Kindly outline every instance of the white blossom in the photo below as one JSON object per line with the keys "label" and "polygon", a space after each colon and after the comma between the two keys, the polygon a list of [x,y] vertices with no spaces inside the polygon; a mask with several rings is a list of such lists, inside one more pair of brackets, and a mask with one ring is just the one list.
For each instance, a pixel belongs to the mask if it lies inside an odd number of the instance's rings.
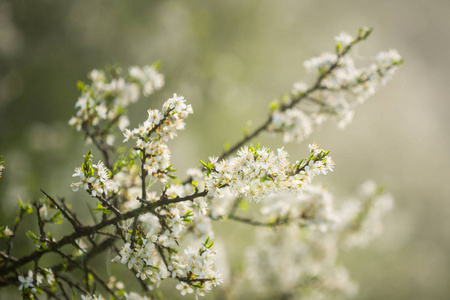
{"label": "white blossom", "polygon": [[314,119],[308,116],[300,110],[296,109],[289,109],[283,112],[279,111],[275,111],[272,117],[272,122],[269,130],[276,131],[281,131],[283,134],[283,140],[285,143],[292,142],[299,142],[309,137],[313,131],[314,125]]}
{"label": "white blossom", "polygon": [[345,47],[349,46],[353,40],[354,40],[352,36],[345,32],[341,32],[339,35],[335,36],[335,41]]}
{"label": "white blossom", "polygon": [[[208,247],[194,248],[189,246],[188,248],[184,250],[184,254],[178,254],[172,255],[170,269],[172,272],[172,277],[182,278],[181,282],[176,286],[181,292],[182,296],[193,292],[198,296],[203,296],[214,287],[220,285],[222,282],[222,275],[214,270],[214,264],[216,253]],[[202,283],[199,285],[196,283]]]}
{"label": "white blossom", "polygon": [[373,181],[364,182],[359,189],[359,199],[355,199],[346,202],[343,206],[340,214],[341,214],[342,221],[340,225],[341,237],[343,245],[347,248],[358,247],[364,246],[381,233],[382,229],[381,219],[393,206],[393,200],[390,194],[382,192],[379,187],[377,187]]}
{"label": "white blossom", "polygon": [[135,292],[131,292],[129,293],[125,293],[124,295],[126,300],[149,300],[151,299],[146,296],[142,296]]}
{"label": "white blossom", "polygon": [[154,282],[159,282],[161,278],[158,266],[160,262],[159,255],[155,244],[158,240],[158,236],[151,229],[146,236],[142,238],[142,243],[134,245],[133,250],[130,243],[126,243],[123,247],[118,256],[113,259],[113,262],[121,262],[122,264],[126,264],[129,269],[133,268],[136,272],[136,276],[143,280],[148,279]]}
{"label": "white blossom", "polygon": [[11,231],[7,225],[3,230],[3,236],[13,236],[14,234],[14,232],[12,230]]}
{"label": "white blossom", "polygon": [[33,280],[33,272],[30,270],[29,269],[28,276],[24,277],[23,275],[19,275],[18,278],[18,279],[20,283],[19,290],[24,290],[30,288],[32,292],[36,292],[35,285],[34,287]]}
{"label": "white blossom", "polygon": [[310,188],[302,193],[284,193],[279,195],[275,195],[271,197],[262,205],[261,210],[262,214],[268,216],[272,219],[284,220],[287,222],[297,223],[301,226],[306,226],[311,229],[316,229],[324,232],[335,228],[339,221],[339,216],[334,205],[334,200],[332,194],[320,185],[311,185]]}
{"label": "white blossom", "polygon": [[[71,184],[71,186],[73,191],[77,191],[81,188],[83,188],[94,197],[101,196],[105,194],[109,195],[118,192],[119,188],[118,183],[110,178],[109,171],[101,161],[96,164],[90,164],[93,170],[92,175],[89,170],[82,170],[82,168],[77,167],[74,171],[73,177],[79,177],[81,181]],[[92,160],[90,156],[89,161]]]}
{"label": "white blossom", "polygon": [[20,283],[19,288],[20,291],[24,291],[29,290],[33,293],[37,291],[36,288],[42,285],[53,286],[55,283],[55,278],[53,273],[51,269],[47,269],[43,268],[43,269],[39,271],[36,275],[36,279],[34,282],[34,272],[31,270],[29,270],[27,276],[21,275],[17,276]]}
{"label": "white blossom", "polygon": [[164,85],[164,77],[152,66],[145,66],[141,68],[135,67],[130,68],[128,76],[121,77],[121,69],[115,69],[115,73],[108,76],[104,71],[98,70],[92,70],[88,76],[92,81],[90,85],[84,83],[80,89],[81,93],[75,105],[77,112],[70,120],[69,125],[74,126],[78,132],[85,126],[93,125],[98,126],[102,120],[117,124],[122,132],[129,124],[127,117],[123,115],[125,108],[137,101],[141,92],[145,97],[153,93]]}
{"label": "white blossom", "polygon": [[223,194],[221,190],[224,186],[231,190],[234,195],[248,197],[253,201],[257,201],[266,198],[270,195],[286,191],[297,191],[306,190],[311,182],[312,178],[320,173],[325,174],[333,169],[334,164],[330,157],[326,155],[324,150],[320,149],[316,148],[312,149],[310,158],[301,162],[297,162],[292,166],[288,160],[288,153],[281,148],[275,153],[266,148],[253,148],[243,147],[238,152],[238,156],[228,160],[223,160],[213,165],[212,170],[205,180],[206,184],[206,188],[210,197],[221,197]]}
{"label": "white blossom", "polygon": [[[291,101],[297,101],[301,99],[300,103],[287,109],[275,110],[268,131],[282,134],[285,142],[301,142],[309,136],[316,126],[329,119],[335,120],[339,128],[345,128],[352,121],[356,106],[362,103],[378,89],[380,85],[385,85],[402,63],[402,58],[395,49],[378,53],[374,62],[365,67],[357,67],[354,62],[349,51],[341,52],[342,47],[351,47],[355,39],[346,33],[342,33],[335,37],[337,44],[337,53],[325,53],[318,57],[313,58],[304,62],[304,66],[308,71],[317,72],[320,79],[317,86],[309,87],[303,83],[295,83],[291,93],[292,97]],[[370,31],[366,28],[361,31],[360,38]]]}
{"label": "white blossom", "polygon": [[94,294],[90,295],[89,294],[85,295],[81,295],[81,299],[84,300],[105,300],[105,298],[100,294],[98,295]]}

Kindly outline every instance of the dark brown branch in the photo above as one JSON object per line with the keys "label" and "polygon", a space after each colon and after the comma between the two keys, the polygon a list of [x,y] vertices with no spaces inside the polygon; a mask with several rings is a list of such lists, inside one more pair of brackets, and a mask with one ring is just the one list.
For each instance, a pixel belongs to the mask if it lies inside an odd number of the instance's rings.
{"label": "dark brown branch", "polygon": [[79,228],[79,226],[75,220],[67,213],[65,209],[64,209],[50,196],[43,190],[41,188],[41,191],[56,207],[71,224],[75,231],[76,230]]}
{"label": "dark brown branch", "polygon": [[88,273],[92,274],[95,279],[107,292],[113,296],[115,296],[115,293],[111,290],[100,276],[95,273],[92,269],[87,266],[87,261],[83,261],[81,265],[81,263],[74,260],[68,255],[60,251],[56,251],[59,255],[66,259],[67,259],[68,262],[73,264],[77,267],[85,272],[85,274],[86,286],[89,291],[89,286]]}
{"label": "dark brown branch", "polygon": [[255,226],[272,227],[274,227],[287,224],[289,223],[289,219],[278,219],[274,221],[270,222],[263,222],[248,218],[240,217],[233,215],[229,215],[228,218],[229,219],[247,224]]}
{"label": "dark brown branch", "polygon": [[71,234],[63,237],[57,242],[51,243],[47,249],[36,250],[28,255],[22,257],[15,262],[8,266],[0,267],[0,276],[3,276],[35,259],[40,257],[49,252],[53,252],[68,244],[75,242],[79,238],[91,235],[95,233],[101,229],[111,225],[117,224],[122,221],[150,212],[156,208],[162,206],[187,201],[192,201],[197,198],[207,196],[207,190],[202,192],[198,192],[184,197],[177,197],[172,199],[164,198],[160,200],[127,212],[110,219],[106,219],[95,225],[91,226],[85,226],[80,228]]}
{"label": "dark brown branch", "polygon": [[[346,55],[351,49],[355,45],[367,37],[357,37],[354,42],[344,48],[342,52],[338,53],[336,61],[325,71],[319,76],[314,85],[303,93],[296,97],[292,96],[290,103],[280,107],[280,111],[285,111],[291,108],[296,105],[301,101],[306,98],[311,94],[316,91],[322,89],[322,83],[325,78],[329,75],[338,67],[342,57]],[[272,114],[270,114],[266,122],[257,128],[250,134],[247,135],[227,150],[222,153],[219,157],[219,161],[225,158],[233,153],[252,139],[257,136],[268,128],[272,121]]]}

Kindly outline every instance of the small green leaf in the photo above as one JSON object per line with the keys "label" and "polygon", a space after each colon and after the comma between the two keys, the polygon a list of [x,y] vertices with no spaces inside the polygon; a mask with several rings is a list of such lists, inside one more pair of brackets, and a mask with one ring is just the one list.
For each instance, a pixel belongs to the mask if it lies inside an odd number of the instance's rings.
{"label": "small green leaf", "polygon": [[26,236],[34,241],[38,240],[37,236],[30,230],[29,229],[26,233]]}
{"label": "small green leaf", "polygon": [[77,83],[77,87],[80,92],[83,92],[85,89],[85,83],[81,81],[78,81]]}
{"label": "small green leaf", "polygon": [[248,202],[244,200],[243,200],[239,202],[239,206],[242,210],[247,211],[248,209]]}
{"label": "small green leaf", "polygon": [[269,108],[271,112],[272,110],[272,112],[277,110],[280,106],[280,102],[277,99],[273,100],[273,101],[269,103]]}
{"label": "small green leaf", "polygon": [[202,289],[205,287],[199,283],[198,283],[194,285],[191,286],[201,289]]}
{"label": "small green leaf", "polygon": [[207,164],[201,160],[200,159],[200,163],[207,169],[210,170],[209,163]]}
{"label": "small green leaf", "polygon": [[343,46],[341,42],[337,42],[336,45],[336,52],[338,55],[341,51]]}
{"label": "small green leaf", "polygon": [[155,62],[151,65],[155,70],[159,70],[161,68],[162,64],[162,63],[161,61],[157,61]]}
{"label": "small green leaf", "polygon": [[269,181],[273,181],[273,178],[272,178],[268,176],[264,176],[260,178],[260,181],[263,182]]}

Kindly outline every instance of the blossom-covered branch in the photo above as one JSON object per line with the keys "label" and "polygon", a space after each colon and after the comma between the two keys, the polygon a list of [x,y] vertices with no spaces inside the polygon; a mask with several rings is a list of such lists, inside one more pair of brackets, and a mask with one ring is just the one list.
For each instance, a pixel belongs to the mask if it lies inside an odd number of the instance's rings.
{"label": "blossom-covered branch", "polygon": [[[274,151],[259,145],[245,145],[262,132],[282,134],[285,142],[300,141],[311,135],[315,126],[330,118],[336,119],[341,127],[350,121],[356,104],[361,103],[392,76],[403,60],[394,50],[379,53],[375,63],[358,69],[350,56],[351,50],[370,35],[372,29],[362,28],[355,38],[343,33],[336,37],[336,51],[305,62],[305,67],[315,73],[316,78],[311,87],[298,81],[290,94],[271,104],[269,117],[263,124],[218,156],[211,156],[208,162],[201,161],[203,169],[191,168],[186,171],[187,180],[179,181],[179,174],[171,162],[171,153],[168,143],[185,128],[187,118],[194,110],[182,95],[175,94],[164,102],[161,109],[149,108],[147,119],[132,129],[125,110],[142,96],[148,97],[164,85],[164,77],[158,72],[158,65],[130,68],[125,74],[119,67],[109,67],[107,71],[95,70],[89,74],[91,84],[79,83],[80,95],[75,105],[76,113],[68,123],[83,134],[87,142],[93,142],[103,159],[94,161],[94,152],[90,149],[73,173],[72,191],[85,193],[93,215],[93,224],[77,216],[77,211],[67,202],[43,191],[45,198],[31,204],[20,201],[16,220],[12,225],[0,227],[0,238],[5,241],[5,249],[0,251],[0,286],[16,285],[24,299],[34,299],[45,293],[49,298],[68,299],[70,294],[86,299],[104,299],[102,294],[114,299],[160,299],[159,286],[163,280],[175,281],[174,287],[183,295],[203,296],[214,288],[226,287],[238,295],[244,291],[237,285],[231,288],[223,270],[218,269],[216,260],[223,260],[223,250],[214,246],[215,235],[211,222],[230,220],[257,227],[257,244],[246,249],[247,261],[236,278],[250,281],[249,287],[277,298],[288,298],[308,292],[313,297],[324,297],[330,294],[347,297],[357,292],[345,269],[337,263],[338,250],[364,245],[381,231],[380,219],[392,205],[389,195],[372,183],[364,184],[358,200],[338,204],[327,189],[316,183],[316,175],[326,175],[335,168],[329,150],[322,149],[315,143],[309,144],[309,156],[291,163],[287,152],[281,147]],[[94,257],[102,257],[107,265],[111,262],[125,265],[142,289],[142,294],[130,290],[128,286],[114,276],[106,276],[91,265]],[[19,258],[13,250],[14,238],[23,219],[35,212],[38,233],[28,230],[27,235],[35,248]],[[49,229],[63,222],[69,222],[71,232],[54,235]],[[55,259],[52,265],[45,265],[43,257],[51,254]],[[250,203],[257,207],[257,211],[247,212],[245,206]],[[82,271],[81,279],[71,275],[74,270]],[[119,148],[116,139],[117,135],[125,137]],[[108,260],[107,251],[114,253]],[[0,176],[4,168],[0,161]],[[277,230],[267,231],[265,226]]]}

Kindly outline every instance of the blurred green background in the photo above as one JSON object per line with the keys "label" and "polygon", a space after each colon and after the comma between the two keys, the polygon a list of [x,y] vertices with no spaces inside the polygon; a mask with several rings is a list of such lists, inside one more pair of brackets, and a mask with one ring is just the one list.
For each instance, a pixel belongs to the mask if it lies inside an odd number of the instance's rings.
{"label": "blurred green background", "polygon": [[[158,108],[174,92],[184,95],[196,113],[188,119],[186,130],[170,145],[175,166],[180,170],[197,165],[199,160],[220,152],[224,144],[238,140],[248,119],[256,126],[265,120],[268,103],[290,89],[294,81],[308,79],[302,66],[304,60],[334,48],[333,36],[344,30],[354,35],[361,26],[373,26],[375,30],[370,39],[358,48],[358,55],[362,62],[373,57],[380,50],[397,49],[406,61],[391,82],[357,110],[353,124],[343,131],[328,123],[302,145],[290,145],[286,147],[294,160],[306,153],[306,142],[316,141],[324,148],[331,149],[336,168],[334,173],[321,180],[339,195],[347,194],[368,177],[385,185],[396,198],[396,209],[386,218],[384,234],[364,250],[355,250],[342,257],[354,280],[360,284],[359,299],[450,299],[450,195],[448,149],[450,141],[449,128],[450,124],[448,90],[450,59],[450,2],[446,0],[323,1],[319,0],[289,1],[254,0],[244,1],[83,1],[46,0],[38,1],[0,1],[0,154],[4,155],[6,169],[0,182],[0,209],[1,225],[12,222],[18,195],[24,200],[37,199],[40,187],[54,195],[76,199],[69,186],[74,165],[78,165],[88,148],[80,136],[66,125],[77,97],[76,81],[85,80],[90,70],[115,62],[124,67],[162,61],[162,71],[166,76],[166,88],[130,108],[132,124],[145,120],[148,107]],[[259,141],[274,148],[282,144],[281,138],[262,137]]]}

